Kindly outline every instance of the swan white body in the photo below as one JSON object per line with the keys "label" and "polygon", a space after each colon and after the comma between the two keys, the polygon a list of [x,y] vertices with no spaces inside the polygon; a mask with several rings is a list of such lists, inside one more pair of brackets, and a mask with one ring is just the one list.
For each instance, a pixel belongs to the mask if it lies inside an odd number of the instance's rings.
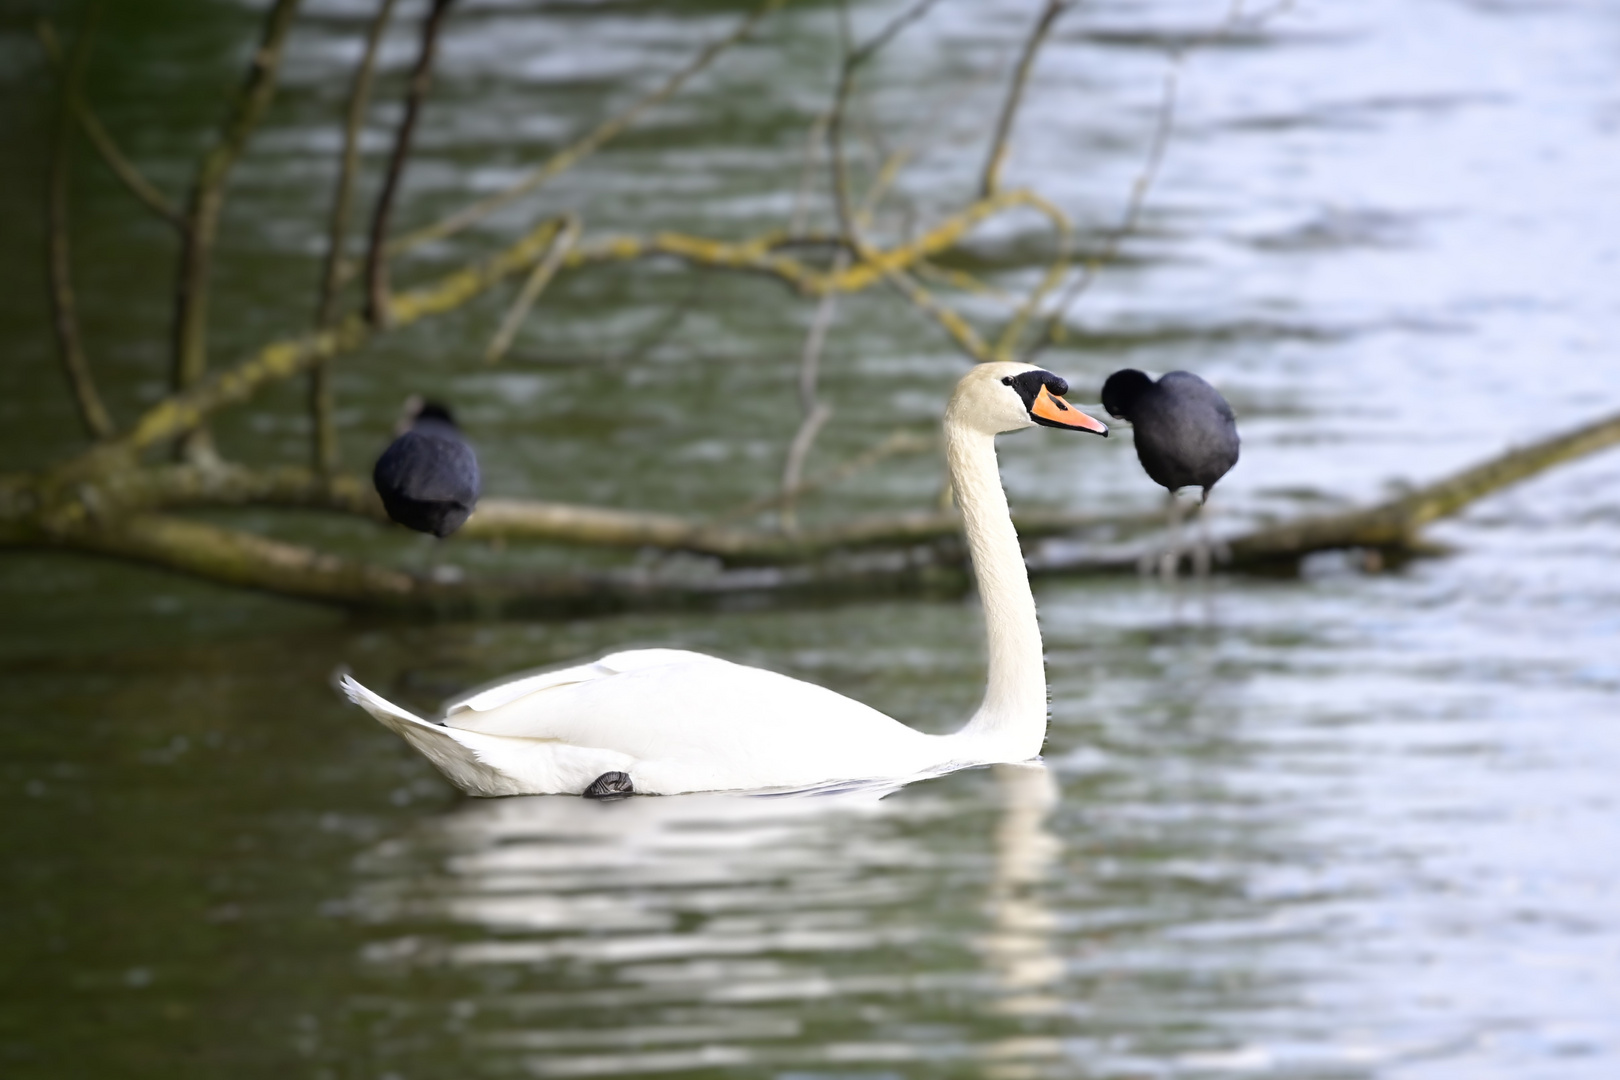
{"label": "swan white body", "polygon": [[1063,381],[1028,364],[996,363],[979,365],[958,384],[944,422],[946,455],[972,555],[986,617],[990,672],[984,704],[961,730],[949,736],[924,735],[847,696],[787,676],[682,650],[650,649],[616,653],[577,667],[517,679],[450,704],[442,725],[420,719],[345,677],[342,685],[350,698],[424,754],[453,782],[473,795],[579,794],[604,773],[625,772],[639,794],[674,794],[692,791],[806,787],[834,781],[909,777],[967,765],[1022,761],[1038,756],[1045,736],[1047,706],[1043,656],[1033,597],[997,470],[995,434],[1042,424],[1105,433],[1107,428],[1053,398],[1046,387],[1065,388]]}

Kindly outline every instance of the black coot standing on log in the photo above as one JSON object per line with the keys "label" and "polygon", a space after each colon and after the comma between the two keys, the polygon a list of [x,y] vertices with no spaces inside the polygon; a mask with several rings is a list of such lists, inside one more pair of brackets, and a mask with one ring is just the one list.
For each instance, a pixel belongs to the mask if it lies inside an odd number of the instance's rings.
{"label": "black coot standing on log", "polygon": [[375,465],[373,477],[375,487],[391,519],[411,529],[443,538],[453,533],[470,517],[480,493],[481,481],[476,455],[444,405],[425,401],[417,405],[406,429],[387,447]]}
{"label": "black coot standing on log", "polygon": [[[1102,391],[1102,405],[1110,415],[1131,422],[1138,459],[1151,479],[1169,491],[1172,536],[1180,523],[1175,493],[1183,487],[1202,488],[1201,505],[1207,501],[1211,489],[1238,461],[1240,441],[1232,408],[1222,395],[1205,380],[1187,371],[1173,371],[1156,381],[1136,369],[1123,369],[1108,376]],[[1161,562],[1166,577],[1172,576],[1180,557],[1180,549],[1173,545]],[[1209,550],[1202,546],[1193,553],[1200,572],[1207,570]]]}

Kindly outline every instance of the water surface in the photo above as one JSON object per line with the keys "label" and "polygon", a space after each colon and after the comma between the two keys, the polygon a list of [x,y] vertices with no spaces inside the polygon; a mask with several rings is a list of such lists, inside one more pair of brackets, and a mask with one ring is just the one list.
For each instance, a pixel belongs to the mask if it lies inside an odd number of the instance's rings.
{"label": "water surface", "polygon": [[[1311,560],[1298,580],[1222,579],[1208,593],[1127,579],[1039,582],[1054,716],[1044,767],[969,771],[897,791],[812,799],[468,800],[327,686],[339,662],[388,695],[422,708],[496,676],[628,644],[696,647],[819,681],[933,732],[958,725],[983,685],[979,617],[971,596],[545,622],[415,625],[360,619],[108,563],[13,553],[0,562],[3,701],[0,1058],[7,1076],[1513,1077],[1610,1078],[1620,1066],[1620,725],[1620,457],[1610,452],[1496,496],[1433,532],[1456,553],[1373,576],[1334,556]],[[1087,400],[1113,368],[1198,369],[1229,394],[1243,422],[1244,460],[1218,490],[1218,513],[1233,525],[1370,498],[1616,408],[1617,19],[1605,4],[1302,4],[1266,29],[1199,50],[1180,67],[1177,130],[1139,234],[1076,310],[1070,340],[1044,356]],[[447,396],[480,444],[491,492],[713,514],[767,490],[780,473],[807,306],[768,282],[643,265],[562,280],[498,370],[478,363],[500,304],[384,340],[339,370],[345,454],[366,463],[412,389]],[[562,208],[607,231],[675,227],[736,238],[789,217],[803,133],[831,87],[836,31],[830,6],[784,13],[631,136],[551,188],[400,272],[425,277]],[[497,185],[626,101],[731,23],[739,8],[469,4],[453,19],[406,206],[412,222]],[[300,25],[276,113],[241,167],[227,218],[213,340],[222,359],[309,319],[337,111],[368,5],[320,3]],[[1092,233],[1113,223],[1144,158],[1171,48],[1220,19],[1227,3],[1086,4],[1061,22],[1040,64],[1006,179],[1045,191]],[[874,67],[861,106],[890,138],[926,135],[899,189],[924,221],[967,197],[999,86],[1035,5],[945,2]],[[188,6],[109,14],[90,89],[109,125],[159,184],[178,192],[254,31],[252,11]],[[36,206],[49,110],[29,41],[6,30],[4,137],[22,164],[3,171],[0,436],[6,467],[36,466],[78,444],[44,324]],[[80,164],[76,232],[88,344],[114,412],[125,419],[162,393],[169,244],[87,159]],[[824,381],[835,412],[811,465],[825,468],[896,430],[928,433],[961,363],[930,324],[878,293],[843,305]],[[1040,432],[1003,441],[1005,479],[1017,505],[1132,511],[1158,504],[1125,439],[1078,441]],[[922,453],[891,460],[805,506],[811,520],[929,502],[940,464]],[[302,460],[296,390],[221,421],[224,448],[249,460]],[[1011,216],[976,233],[971,258],[1009,288],[1038,274],[1039,222]],[[422,546],[323,518],[253,514],[245,524],[419,564]],[[412,35],[391,36],[372,152],[381,152]],[[870,33],[890,8],[855,4],[857,33]],[[878,225],[902,229],[905,202],[893,201]]]}

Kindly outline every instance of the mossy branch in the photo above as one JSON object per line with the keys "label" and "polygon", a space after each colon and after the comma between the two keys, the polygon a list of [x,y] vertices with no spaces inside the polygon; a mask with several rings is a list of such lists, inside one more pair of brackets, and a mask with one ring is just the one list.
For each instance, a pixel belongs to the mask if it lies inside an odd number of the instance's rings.
{"label": "mossy branch", "polygon": [[[436,613],[566,611],[706,602],[743,593],[899,589],[965,582],[966,555],[953,512],[884,515],[787,535],[703,525],[679,517],[516,500],[485,499],[462,532],[467,539],[502,538],[693,551],[745,566],[733,569],[431,580],[234,530],[149,511],[154,507],[263,504],[313,506],[380,518],[373,493],[358,479],[329,479],[304,469],[254,471],[173,466],[65,486],[23,476],[0,477],[0,545],[63,549],[109,555],[226,584],[352,607]],[[1620,444],[1620,414],[1519,449],[1371,508],[1263,528],[1227,541],[1234,569],[1262,568],[1322,550],[1365,547],[1397,554],[1428,551],[1418,534],[1423,525],[1455,513],[1476,500],[1564,462]],[[1107,546],[1064,545],[1031,556],[1032,574],[1063,574],[1131,571],[1150,545],[1118,544]],[[1142,528],[1147,518],[1109,519],[1026,513],[1014,519],[1025,540],[1097,526]]]}
{"label": "mossy branch", "polygon": [[[228,176],[269,106],[275,90],[285,40],[300,0],[276,0],[267,16],[261,40],[220,135],[199,164],[185,212],[175,296],[172,386],[182,392],[202,379],[207,369],[208,306],[213,252]],[[213,451],[205,435],[193,426],[189,431],[188,455],[211,458]]]}
{"label": "mossy branch", "polygon": [[[173,395],[148,410],[125,435],[102,444],[63,465],[57,472],[68,479],[128,465],[139,451],[197,428],[215,410],[247,400],[264,385],[303,373],[316,364],[359,348],[373,333],[364,319],[356,312],[331,329],[314,331],[267,345],[234,367],[211,375],[190,389]],[[450,273],[429,286],[391,296],[389,326],[398,328],[460,307],[501,280],[529,267],[547,251],[561,223],[548,221],[490,259]]]}
{"label": "mossy branch", "polygon": [[[1558,465],[1620,444],[1620,414],[1614,414],[1579,428],[1504,453],[1485,462],[1372,507],[1310,517],[1265,527],[1223,540],[1229,552],[1228,566],[1234,569],[1254,569],[1293,563],[1315,552],[1359,548],[1374,549],[1395,557],[1423,554],[1435,550],[1420,535],[1423,526],[1455,514],[1477,500]],[[1149,543],[1105,546],[1062,545],[1031,559],[1031,570],[1046,573],[1108,572],[1134,569],[1153,546]]]}

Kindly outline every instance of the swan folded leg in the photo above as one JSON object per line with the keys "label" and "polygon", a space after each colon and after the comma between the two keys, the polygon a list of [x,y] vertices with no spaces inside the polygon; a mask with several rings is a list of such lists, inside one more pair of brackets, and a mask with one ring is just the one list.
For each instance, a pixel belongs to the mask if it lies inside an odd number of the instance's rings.
{"label": "swan folded leg", "polygon": [[583,792],[584,798],[606,801],[612,801],[629,797],[635,793],[633,783],[628,774],[620,771],[614,771],[603,774],[595,779]]}
{"label": "swan folded leg", "polygon": [[374,693],[347,675],[341,685],[346,695],[430,760],[454,784],[471,795],[488,797],[538,793],[581,794],[596,779],[609,772],[627,773],[635,762],[629,755],[607,750],[567,745],[554,740],[493,735],[430,723]]}

